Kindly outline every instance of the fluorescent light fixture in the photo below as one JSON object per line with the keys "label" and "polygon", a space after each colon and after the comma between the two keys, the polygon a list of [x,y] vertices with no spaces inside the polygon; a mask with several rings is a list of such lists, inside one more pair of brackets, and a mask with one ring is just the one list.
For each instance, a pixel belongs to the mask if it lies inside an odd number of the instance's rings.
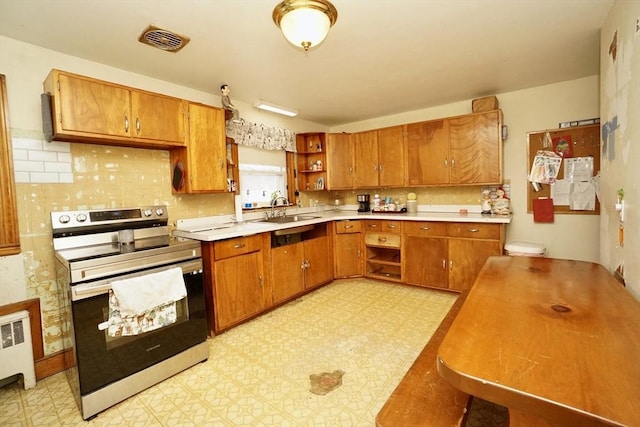
{"label": "fluorescent light fixture", "polygon": [[260,100],[259,100],[254,103],[254,105],[256,108],[292,117],[296,116],[298,113],[297,111]]}

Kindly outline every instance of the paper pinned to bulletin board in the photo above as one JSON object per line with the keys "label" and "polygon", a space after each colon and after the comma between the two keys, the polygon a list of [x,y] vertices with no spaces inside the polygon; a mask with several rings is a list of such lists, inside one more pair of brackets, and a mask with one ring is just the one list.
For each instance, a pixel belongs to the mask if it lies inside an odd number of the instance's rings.
{"label": "paper pinned to bulletin board", "polygon": [[[540,198],[548,198],[552,200],[555,214],[600,214],[600,205],[597,197],[599,193],[600,147],[600,124],[594,124],[568,128],[542,130],[527,133],[527,167],[530,172],[528,178],[530,182],[527,191],[527,206],[529,214],[533,212],[533,200]],[[537,176],[534,172],[536,160],[541,150],[550,159],[555,155],[555,160],[551,164],[559,164],[555,178],[551,178],[549,173],[553,168],[547,170],[543,182],[536,181]],[[550,138],[552,142],[552,147],[548,143]]]}

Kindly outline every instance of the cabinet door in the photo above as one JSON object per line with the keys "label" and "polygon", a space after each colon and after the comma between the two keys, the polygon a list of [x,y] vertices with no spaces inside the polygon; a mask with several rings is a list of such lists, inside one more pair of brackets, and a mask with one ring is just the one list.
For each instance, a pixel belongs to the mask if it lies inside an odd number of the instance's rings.
{"label": "cabinet door", "polygon": [[404,277],[405,283],[422,286],[431,286],[444,288],[448,287],[447,253],[448,243],[446,238],[436,238],[413,236],[404,236],[404,243],[403,257],[404,269]]}
{"label": "cabinet door", "polygon": [[348,134],[327,134],[327,187],[329,190],[350,189],[354,188],[354,157],[352,136]]}
{"label": "cabinet door", "polygon": [[304,241],[304,254],[308,266],[305,270],[305,289],[313,288],[333,280],[333,272],[330,242],[329,237],[320,237]]}
{"label": "cabinet door", "polygon": [[133,119],[131,135],[137,138],[152,139],[156,140],[176,142],[180,145],[184,145],[185,141],[184,113],[182,100],[175,98],[143,92],[131,91],[131,108]]}
{"label": "cabinet door", "polygon": [[489,256],[501,254],[501,241],[449,238],[449,288],[459,290],[463,290],[470,289],[474,282],[479,272]]}
{"label": "cabinet door", "polygon": [[496,110],[487,113],[471,114],[450,119],[451,184],[500,184],[502,180],[502,152],[501,129],[501,118],[500,111]]}
{"label": "cabinet door", "polygon": [[378,171],[379,163],[377,145],[377,131],[360,132],[353,135],[354,141],[354,184],[355,188],[365,188],[378,186]]}
{"label": "cabinet door", "polygon": [[334,241],[334,272],[335,278],[358,277],[363,275],[362,237],[360,233],[350,233],[348,234],[336,234]]}
{"label": "cabinet door", "polygon": [[187,192],[213,192],[226,191],[227,185],[225,130],[224,113],[222,109],[199,104],[190,103],[189,108],[189,139],[187,151],[187,165],[185,165],[187,177]]}
{"label": "cabinet door", "polygon": [[133,124],[130,109],[130,91],[126,88],[101,82],[86,78],[82,78],[64,74],[58,74],[58,92],[60,109],[54,118],[59,124],[62,131],[126,137],[130,136]]}
{"label": "cabinet door", "polygon": [[8,106],[6,92],[6,83],[5,76],[0,73],[0,257],[20,253],[20,240],[16,198],[13,169],[13,157],[9,123],[8,120]]}
{"label": "cabinet door", "polygon": [[377,130],[378,159],[379,161],[379,185],[389,187],[401,187],[404,185],[405,165],[405,140],[404,135],[406,126],[403,125]]}
{"label": "cabinet door", "polygon": [[408,185],[433,185],[449,183],[449,128],[447,120],[437,120],[407,124],[407,167]]}
{"label": "cabinet door", "polygon": [[273,304],[277,304],[290,298],[304,291],[304,271],[303,267],[304,255],[304,248],[302,243],[297,243],[271,249],[272,292],[273,298]]}
{"label": "cabinet door", "polygon": [[252,253],[215,262],[214,267],[214,297],[216,328],[216,332],[226,329],[264,310],[264,282],[261,252]]}

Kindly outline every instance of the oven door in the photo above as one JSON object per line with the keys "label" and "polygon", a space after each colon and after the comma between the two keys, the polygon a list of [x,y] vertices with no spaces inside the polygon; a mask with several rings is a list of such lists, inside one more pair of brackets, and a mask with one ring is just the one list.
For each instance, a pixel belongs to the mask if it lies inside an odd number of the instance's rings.
{"label": "oven door", "polygon": [[203,285],[202,261],[199,259],[191,261],[116,277],[119,280],[161,271],[181,266],[188,296],[176,303],[177,321],[162,328],[132,336],[112,337],[102,326],[109,318],[109,299],[108,294],[110,286],[106,280],[71,286],[71,305],[73,334],[80,395],[85,395],[171,357],[193,346],[206,340],[207,332]]}

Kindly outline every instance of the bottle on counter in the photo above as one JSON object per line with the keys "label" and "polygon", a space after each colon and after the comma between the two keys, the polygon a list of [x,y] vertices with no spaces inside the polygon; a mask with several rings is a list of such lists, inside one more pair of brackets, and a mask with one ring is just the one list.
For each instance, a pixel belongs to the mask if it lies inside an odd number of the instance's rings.
{"label": "bottle on counter", "polygon": [[379,209],[380,207],[380,202],[381,200],[379,194],[375,194],[374,197],[374,209]]}

